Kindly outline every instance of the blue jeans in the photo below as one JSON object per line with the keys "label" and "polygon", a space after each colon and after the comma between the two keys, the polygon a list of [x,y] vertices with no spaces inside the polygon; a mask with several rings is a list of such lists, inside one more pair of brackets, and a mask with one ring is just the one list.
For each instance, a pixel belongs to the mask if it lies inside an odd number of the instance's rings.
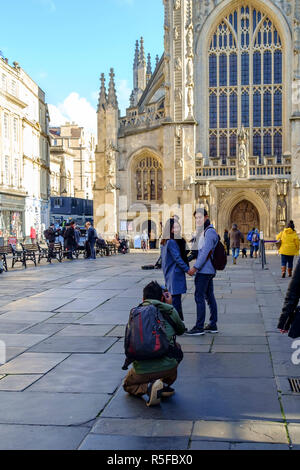
{"label": "blue jeans", "polygon": [[254,247],[251,243],[250,248],[250,258],[253,258],[254,251]]}
{"label": "blue jeans", "polygon": [[294,256],[282,255],[281,256],[281,266],[284,267],[288,266],[289,269],[293,269]]}
{"label": "blue jeans", "polygon": [[182,321],[183,320],[184,320],[182,309],[182,301],[181,299],[182,295],[180,294],[176,294],[178,295],[172,295],[172,304],[173,306],[177,311]]}
{"label": "blue jeans", "polygon": [[232,248],[232,257],[236,259],[239,257],[240,252],[240,248]]}
{"label": "blue jeans", "polygon": [[206,312],[206,307],[205,300],[208,303],[210,311],[210,326],[217,326],[218,316],[218,312],[216,300],[214,294],[213,278],[214,280],[215,275],[211,274],[204,274],[198,273],[195,278],[195,299],[197,307],[197,318],[196,329],[203,329],[204,327]]}

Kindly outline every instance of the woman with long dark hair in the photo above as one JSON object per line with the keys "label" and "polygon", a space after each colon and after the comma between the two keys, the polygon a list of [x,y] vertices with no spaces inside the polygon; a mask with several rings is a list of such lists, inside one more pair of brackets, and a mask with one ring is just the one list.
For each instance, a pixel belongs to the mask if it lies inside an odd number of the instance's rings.
{"label": "woman with long dark hair", "polygon": [[185,273],[189,273],[189,268],[186,247],[186,242],[181,235],[181,227],[177,219],[172,218],[167,221],[164,229],[161,243],[162,247],[161,251],[162,261],[162,267],[165,279],[166,286],[172,297],[172,303],[178,312],[181,319],[183,320],[182,303],[182,294],[185,294],[187,290],[186,278]]}

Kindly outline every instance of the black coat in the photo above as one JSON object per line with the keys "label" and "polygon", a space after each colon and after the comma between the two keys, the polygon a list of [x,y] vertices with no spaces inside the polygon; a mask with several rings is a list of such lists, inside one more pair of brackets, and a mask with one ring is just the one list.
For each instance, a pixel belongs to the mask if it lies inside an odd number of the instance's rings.
{"label": "black coat", "polygon": [[[295,313],[300,297],[300,259],[299,259],[292,278],[287,291],[281,315],[278,324],[278,328],[284,330],[289,330],[292,324],[295,319]],[[300,329],[299,331],[299,338],[300,336]]]}

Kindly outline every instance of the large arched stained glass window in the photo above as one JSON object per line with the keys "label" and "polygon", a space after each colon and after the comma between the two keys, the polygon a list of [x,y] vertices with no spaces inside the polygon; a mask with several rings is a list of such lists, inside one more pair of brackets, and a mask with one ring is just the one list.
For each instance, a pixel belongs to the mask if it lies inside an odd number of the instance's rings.
{"label": "large arched stained glass window", "polygon": [[162,166],[156,157],[147,156],[140,159],[137,163],[135,167],[136,190],[137,194],[137,201],[160,201],[162,198]]}
{"label": "large arched stained glass window", "polygon": [[265,13],[250,6],[245,5],[235,9],[222,20],[215,30],[210,43],[209,54],[209,151],[210,157],[220,158],[225,165],[228,157],[235,157],[237,153],[237,131],[243,126],[248,129],[251,137],[250,146],[250,155],[258,156],[261,162],[263,156],[277,156],[277,162],[281,160],[282,153],[283,117],[283,102],[282,98],[283,80],[283,56],[281,39],[273,23]]}

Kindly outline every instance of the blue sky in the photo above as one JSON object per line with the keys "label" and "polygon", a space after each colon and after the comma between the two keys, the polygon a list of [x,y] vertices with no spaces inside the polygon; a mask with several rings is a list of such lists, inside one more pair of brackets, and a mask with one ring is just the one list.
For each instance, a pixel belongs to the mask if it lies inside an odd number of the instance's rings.
{"label": "blue sky", "polygon": [[117,86],[122,113],[128,105],[128,95],[132,85],[132,68],[135,42],[140,36],[144,36],[146,53],[150,52],[154,61],[155,55],[163,53],[163,0],[1,0],[1,17],[8,20],[1,21],[0,38],[0,48],[11,64],[15,60],[33,78],[46,93],[46,100],[51,106],[52,118],[57,121],[63,117],[74,120],[88,113],[92,106],[96,108],[100,74],[104,72],[107,76],[111,66],[115,68]]}

